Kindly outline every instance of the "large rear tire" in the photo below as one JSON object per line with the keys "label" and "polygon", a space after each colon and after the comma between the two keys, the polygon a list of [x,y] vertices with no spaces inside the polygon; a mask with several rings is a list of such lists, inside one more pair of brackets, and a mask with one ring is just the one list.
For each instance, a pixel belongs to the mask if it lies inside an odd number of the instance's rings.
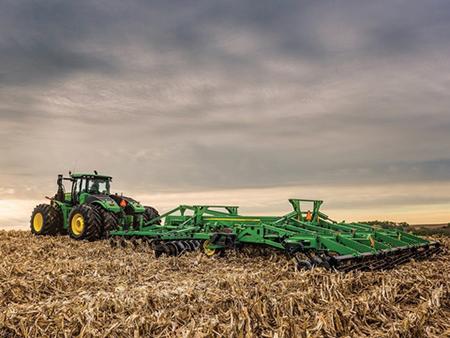
{"label": "large rear tire", "polygon": [[63,223],[63,217],[61,212],[58,207],[46,204],[40,204],[35,207],[32,213],[30,223],[31,232],[35,235],[56,235],[61,231]]}
{"label": "large rear tire", "polygon": [[101,217],[102,226],[101,227],[101,238],[108,238],[109,236],[109,232],[118,228],[119,224],[119,220],[117,215],[114,213],[106,210],[102,207],[99,205],[93,205],[94,207]]}
{"label": "large rear tire", "polygon": [[83,204],[78,206],[74,207],[70,213],[69,218],[68,231],[71,238],[78,240],[86,240],[93,241],[99,239],[101,235],[102,220],[100,215],[96,209],[90,205]]}
{"label": "large rear tire", "polygon": [[[150,220],[160,216],[158,211],[154,208],[150,206],[144,206],[145,210],[143,217],[144,217],[144,222],[146,222],[150,221]],[[158,220],[158,221],[153,224],[161,224],[161,220]]]}

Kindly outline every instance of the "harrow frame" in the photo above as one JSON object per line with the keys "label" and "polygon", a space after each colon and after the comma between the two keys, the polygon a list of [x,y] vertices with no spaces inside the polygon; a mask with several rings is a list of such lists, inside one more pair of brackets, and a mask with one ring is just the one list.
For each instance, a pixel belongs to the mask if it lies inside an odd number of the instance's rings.
{"label": "harrow frame", "polygon": [[[319,266],[346,271],[357,269],[364,270],[387,269],[408,261],[413,258],[418,259],[425,258],[440,252],[439,242],[432,242],[396,228],[386,228],[360,223],[336,222],[320,211],[323,200],[289,199],[294,210],[282,216],[246,216],[238,214],[238,206],[216,205],[181,205],[137,227],[122,227],[110,232],[113,242],[118,239],[142,239],[151,241],[157,255],[163,254],[178,255],[182,252],[197,249],[201,244],[206,254],[211,255],[232,248],[236,248],[248,244],[269,246],[283,251],[287,254],[296,257],[299,267],[304,268]],[[312,210],[304,211],[301,207],[306,203],[312,204]]]}

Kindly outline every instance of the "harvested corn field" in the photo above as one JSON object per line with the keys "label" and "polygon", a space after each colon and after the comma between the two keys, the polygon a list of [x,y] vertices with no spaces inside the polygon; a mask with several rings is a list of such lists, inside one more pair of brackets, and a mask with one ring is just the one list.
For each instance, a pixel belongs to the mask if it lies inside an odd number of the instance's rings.
{"label": "harvested corn field", "polygon": [[[161,257],[156,259],[152,250],[110,247],[107,241],[81,242],[64,237],[35,237],[24,231],[0,231],[0,337],[82,336],[86,337],[171,336],[197,337],[208,336],[261,336],[332,337],[336,336],[413,337],[431,336],[440,337],[450,335],[450,261],[447,252],[432,260],[410,263],[386,272],[365,272],[335,273],[319,269],[308,271],[295,271],[295,264],[279,253],[259,250],[230,253],[225,257],[208,258],[201,253],[192,252],[179,257]],[[448,250],[450,239],[439,238]]]}

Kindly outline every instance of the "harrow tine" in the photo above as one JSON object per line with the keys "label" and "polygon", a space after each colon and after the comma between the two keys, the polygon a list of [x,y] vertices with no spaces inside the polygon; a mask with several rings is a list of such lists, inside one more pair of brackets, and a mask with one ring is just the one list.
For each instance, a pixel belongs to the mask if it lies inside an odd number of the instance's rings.
{"label": "harrow tine", "polygon": [[155,255],[156,258],[160,257],[162,254],[166,253],[167,250],[165,244],[158,244],[156,245],[155,245],[153,249],[154,249]]}
{"label": "harrow tine", "polygon": [[185,246],[182,241],[175,241],[174,243],[177,248],[177,256],[179,256],[183,254],[183,253],[187,251],[186,247]]}
{"label": "harrow tine", "polygon": [[436,243],[431,243],[430,247],[425,248],[419,252],[418,251],[417,260],[422,260],[430,257],[436,254],[439,254],[442,250],[442,248],[439,243],[435,242]]}
{"label": "harrow tine", "polygon": [[153,249],[155,252],[155,257],[159,257],[163,254],[170,256],[179,256],[186,252],[195,250],[196,246],[195,241],[189,240],[180,240],[178,241],[171,241],[163,242],[165,241],[159,243],[155,242],[151,244]]}
{"label": "harrow tine", "polygon": [[382,269],[388,270],[400,265],[405,262],[409,261],[411,257],[415,254],[413,250],[405,250],[405,252],[401,252],[397,253],[392,256],[388,256],[386,262],[382,267]]}
{"label": "harrow tine", "polygon": [[188,242],[190,241],[184,240],[182,241],[181,241],[186,249],[186,251],[190,251],[188,252],[192,251],[191,244]]}
{"label": "harrow tine", "polygon": [[167,254],[171,256],[178,256],[178,254],[179,254],[177,245],[173,242],[169,242],[166,244],[167,250],[168,248]]}
{"label": "harrow tine", "polygon": [[194,251],[199,249],[199,248],[201,245],[200,241],[196,240],[192,240],[190,241],[193,247],[193,249]]}
{"label": "harrow tine", "polygon": [[373,254],[363,254],[359,256],[350,256],[352,255],[331,257],[330,266],[338,271],[347,272],[354,270],[368,271],[379,270],[386,270],[391,269],[408,262],[413,259],[421,260],[429,257],[441,251],[439,244],[437,244],[430,247],[428,245],[420,247],[394,248],[395,249],[386,250]]}
{"label": "harrow tine", "polygon": [[310,260],[309,259],[306,259],[302,260],[298,260],[297,263],[297,269],[302,270],[308,270],[312,269],[313,266]]}
{"label": "harrow tine", "polygon": [[188,252],[195,250],[195,249],[191,242],[187,240],[185,240],[181,242],[183,243],[183,244],[186,249],[186,251],[190,251]]}

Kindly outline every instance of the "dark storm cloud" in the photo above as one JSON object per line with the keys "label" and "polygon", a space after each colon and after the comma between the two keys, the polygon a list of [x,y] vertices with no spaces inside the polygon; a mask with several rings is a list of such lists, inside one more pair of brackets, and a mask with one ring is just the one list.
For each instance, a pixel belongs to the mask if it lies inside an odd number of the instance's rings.
{"label": "dark storm cloud", "polygon": [[4,70],[0,75],[0,83],[3,85],[17,85],[22,86],[33,85],[37,86],[46,85],[48,81],[68,75],[72,72],[81,71],[106,71],[111,67],[107,63],[95,57],[85,55],[74,51],[66,50],[64,46],[48,45],[40,41],[38,44],[28,44],[24,46],[17,44],[3,45],[0,51],[0,62]]}
{"label": "dark storm cloud", "polygon": [[[130,41],[148,45],[158,51],[181,53],[190,66],[200,67],[197,61],[204,61],[215,66],[232,70],[250,67],[251,76],[256,76],[252,70],[258,70],[258,63],[265,55],[281,54],[302,58],[317,65],[322,59],[324,68],[332,67],[335,60],[364,55],[374,57],[392,52],[407,53],[426,44],[428,39],[446,39],[443,32],[447,26],[450,14],[449,7],[445,2],[426,5],[396,2],[369,4],[363,6],[349,2],[342,4],[332,3],[300,2],[280,3],[269,1],[243,3],[238,1],[221,3],[201,2],[170,4],[163,2],[91,2],[87,1],[67,2],[55,1],[33,2],[13,1],[2,5],[2,30],[0,47],[2,68],[0,80],[2,84],[44,84],[47,78],[51,79],[76,71],[113,71],[116,60],[107,53],[112,44],[118,48]],[[221,30],[238,35],[242,31],[249,31],[263,38],[267,43],[256,50],[262,55],[234,55],[217,46],[214,41],[230,37],[213,34]],[[362,42],[355,46],[339,40],[353,33],[346,30],[351,25],[361,36]],[[89,50],[85,45],[87,41],[106,48],[98,50]],[[160,73],[164,68],[170,72],[170,64],[158,64]]]}
{"label": "dark storm cloud", "polygon": [[76,71],[84,71],[101,72],[111,70],[110,60],[100,58],[94,54],[79,50],[79,44],[89,33],[89,27],[102,24],[95,18],[96,10],[90,6],[83,5],[82,3],[54,1],[48,2],[34,2],[12,1],[1,4],[2,8],[0,15],[0,25],[1,29],[0,38],[0,83],[2,87],[10,85],[15,86],[26,86],[30,85],[45,86],[48,81],[55,80]]}
{"label": "dark storm cloud", "polygon": [[449,99],[450,75],[449,51],[450,7],[447,1],[316,2],[233,1],[221,2],[202,1],[158,2],[134,1],[10,1],[0,4],[0,115],[1,185],[26,187],[36,192],[39,184],[52,184],[55,171],[96,169],[112,173],[135,190],[180,190],[283,186],[319,184],[351,185],[398,182],[448,181],[450,132]]}
{"label": "dark storm cloud", "polygon": [[[3,5],[1,14],[2,28],[0,50],[2,68],[0,84],[28,84],[45,85],[46,81],[78,71],[120,71],[118,63],[108,52],[108,48],[117,48],[132,41],[149,46],[162,53],[179,52],[186,60],[181,66],[188,65],[192,67],[212,66],[233,71],[243,71],[253,78],[262,70],[259,64],[264,55],[286,55],[312,62],[312,67],[320,66],[325,71],[335,66],[335,62],[350,57],[374,57],[391,53],[408,53],[427,44],[428,40],[445,39],[444,30],[448,28],[449,8],[447,2],[435,2],[427,5],[397,2],[371,3],[361,6],[359,2],[330,3],[304,2],[289,2],[281,4],[273,1],[249,2],[184,2],[168,4],[164,2],[96,2],[84,1],[70,2],[52,1],[34,2],[12,1]],[[228,39],[243,32],[251,32],[263,39],[265,44],[257,47],[253,54],[237,55],[217,46],[215,42]],[[348,35],[359,35],[361,40],[355,45],[346,40]],[[170,71],[170,63],[157,64],[158,72]],[[102,47],[97,50],[89,50],[90,44]],[[216,33],[221,31],[230,35],[221,36]],[[347,27],[353,28],[355,32],[348,32]],[[126,69],[127,65],[122,63],[122,67]],[[324,74],[319,73],[319,80]]]}

